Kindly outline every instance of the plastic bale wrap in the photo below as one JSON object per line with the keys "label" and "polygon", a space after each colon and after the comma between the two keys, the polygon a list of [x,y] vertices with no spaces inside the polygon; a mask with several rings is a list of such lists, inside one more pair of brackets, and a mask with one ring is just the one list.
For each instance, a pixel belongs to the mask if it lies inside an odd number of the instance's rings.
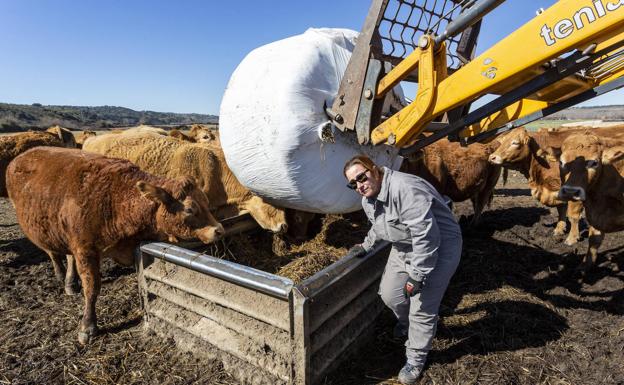
{"label": "plastic bale wrap", "polygon": [[[361,208],[359,195],[345,187],[346,181],[343,175],[343,167],[346,161],[356,154],[365,153],[378,164],[396,169],[401,164],[396,149],[389,146],[359,146],[354,132],[343,133],[333,127],[324,111],[324,104],[331,107],[355,44],[358,32],[342,29],[309,29],[305,33],[260,47],[248,54],[232,75],[223,98],[220,111],[220,136],[227,163],[241,183],[257,194],[280,206],[318,213],[347,213]],[[323,129],[334,138],[321,140]],[[399,87],[391,97],[403,97]]]}

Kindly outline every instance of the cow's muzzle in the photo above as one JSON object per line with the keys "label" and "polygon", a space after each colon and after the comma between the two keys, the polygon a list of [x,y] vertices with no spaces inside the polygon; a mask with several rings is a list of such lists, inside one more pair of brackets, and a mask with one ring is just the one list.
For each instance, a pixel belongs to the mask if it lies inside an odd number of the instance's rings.
{"label": "cow's muzzle", "polygon": [[201,229],[196,232],[196,236],[204,243],[211,243],[219,240],[225,235],[225,231],[222,225],[220,223],[215,226],[211,226],[207,227]]}
{"label": "cow's muzzle", "polygon": [[490,163],[497,165],[502,165],[503,162],[501,156],[493,154],[491,155],[490,155],[488,159]]}
{"label": "cow's muzzle", "polygon": [[286,233],[288,230],[288,225],[285,223],[280,223],[282,224],[278,224],[278,225],[274,231],[275,233],[282,234]]}
{"label": "cow's muzzle", "polygon": [[584,188],[576,186],[571,186],[563,185],[559,191],[558,196],[559,199],[562,200],[585,201],[586,195]]}

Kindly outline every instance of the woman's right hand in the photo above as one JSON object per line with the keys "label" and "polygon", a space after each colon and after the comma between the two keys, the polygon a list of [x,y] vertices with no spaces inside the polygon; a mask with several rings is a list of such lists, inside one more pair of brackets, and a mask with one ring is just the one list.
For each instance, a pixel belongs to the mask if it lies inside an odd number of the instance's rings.
{"label": "woman's right hand", "polygon": [[361,244],[357,244],[350,248],[347,253],[345,257],[360,257],[365,255],[366,254],[366,250],[364,248]]}

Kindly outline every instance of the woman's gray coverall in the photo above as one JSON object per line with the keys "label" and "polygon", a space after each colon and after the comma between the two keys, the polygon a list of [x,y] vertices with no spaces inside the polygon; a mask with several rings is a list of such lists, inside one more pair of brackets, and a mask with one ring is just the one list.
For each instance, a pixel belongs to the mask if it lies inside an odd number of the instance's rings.
{"label": "woman's gray coverall", "polygon": [[[416,176],[384,168],[384,173],[379,194],[375,199],[363,198],[362,206],[372,226],[362,245],[367,252],[379,240],[386,240],[392,242],[392,249],[381,280],[379,293],[383,301],[396,315],[400,324],[409,331],[406,347],[407,362],[413,365],[423,367],[436,331],[439,306],[450,279],[459,264],[462,245],[461,231],[451,211],[440,194],[428,182]],[[409,299],[405,298],[403,291],[408,276],[418,281],[424,281],[422,291]]]}

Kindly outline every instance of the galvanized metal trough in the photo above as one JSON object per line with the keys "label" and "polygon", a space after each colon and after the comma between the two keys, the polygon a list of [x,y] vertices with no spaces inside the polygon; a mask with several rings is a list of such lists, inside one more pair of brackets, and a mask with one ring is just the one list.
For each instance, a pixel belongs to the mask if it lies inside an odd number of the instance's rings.
{"label": "galvanized metal trough", "polygon": [[388,243],[381,244],[362,258],[344,258],[297,285],[286,278],[165,243],[149,243],[141,246],[138,261],[139,286],[144,310],[146,326],[164,337],[173,338],[179,347],[221,360],[228,371],[243,383],[258,384],[314,384],[319,382],[364,340],[369,336],[373,323],[384,307],[377,294],[378,283],[387,259]]}

